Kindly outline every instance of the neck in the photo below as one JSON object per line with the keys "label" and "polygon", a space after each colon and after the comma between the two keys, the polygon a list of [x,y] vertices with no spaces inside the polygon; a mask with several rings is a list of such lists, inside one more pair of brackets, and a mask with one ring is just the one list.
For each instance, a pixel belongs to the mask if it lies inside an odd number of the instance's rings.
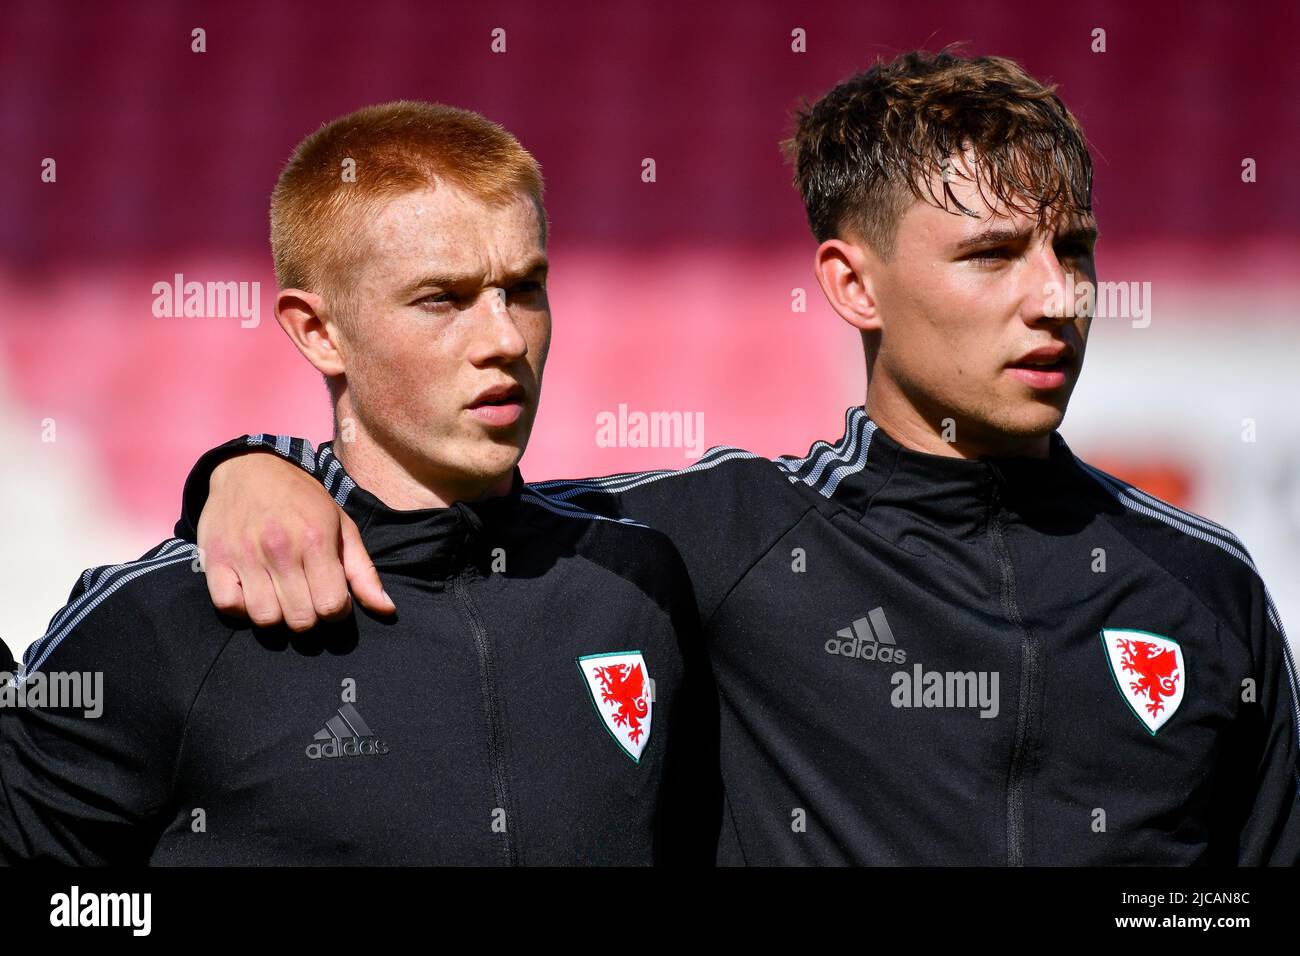
{"label": "neck", "polygon": [[484,478],[466,476],[434,477],[422,472],[427,462],[406,461],[359,432],[351,442],[339,442],[336,432],[334,453],[353,480],[392,510],[405,511],[448,507],[455,501],[475,501],[509,494],[513,481],[513,469],[509,474]]}
{"label": "neck", "polygon": [[[958,416],[939,409],[928,415],[917,409],[896,387],[888,386],[883,381],[869,386],[865,406],[869,417],[902,447],[925,454],[966,459],[1019,456],[1046,459],[1050,454],[1050,435],[1021,436],[1017,435],[962,435],[964,424]],[[952,423],[950,430],[945,423],[946,418]]]}

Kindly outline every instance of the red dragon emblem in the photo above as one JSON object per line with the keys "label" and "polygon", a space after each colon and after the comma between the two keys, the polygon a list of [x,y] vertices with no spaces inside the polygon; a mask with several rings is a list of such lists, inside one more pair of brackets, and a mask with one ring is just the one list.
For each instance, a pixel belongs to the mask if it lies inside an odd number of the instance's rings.
{"label": "red dragon emblem", "polygon": [[1179,678],[1177,656],[1172,649],[1162,648],[1152,643],[1136,640],[1118,639],[1116,646],[1121,653],[1120,665],[1125,673],[1138,676],[1129,682],[1129,687],[1136,697],[1146,697],[1145,709],[1153,716],[1158,715],[1165,707],[1164,698],[1172,696],[1176,691]]}
{"label": "red dragon emblem", "polygon": [[644,673],[640,663],[634,665],[618,664],[594,668],[594,676],[600,681],[602,701],[615,706],[610,718],[618,726],[624,728],[630,741],[634,744],[639,743],[644,731],[641,722],[648,714],[649,705],[646,699]]}

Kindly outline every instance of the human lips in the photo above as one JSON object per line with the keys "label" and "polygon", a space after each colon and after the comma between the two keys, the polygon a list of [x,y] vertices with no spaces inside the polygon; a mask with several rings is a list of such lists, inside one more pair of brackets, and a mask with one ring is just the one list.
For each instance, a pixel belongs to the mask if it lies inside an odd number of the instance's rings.
{"label": "human lips", "polygon": [[1075,351],[1068,343],[1057,342],[1050,345],[1039,347],[1025,353],[1006,365],[1006,372],[1033,388],[1047,390],[1059,388],[1066,383],[1075,364]]}
{"label": "human lips", "polygon": [[500,383],[483,389],[466,407],[470,415],[485,425],[499,427],[510,425],[517,421],[522,415],[526,396],[525,391],[518,383]]}

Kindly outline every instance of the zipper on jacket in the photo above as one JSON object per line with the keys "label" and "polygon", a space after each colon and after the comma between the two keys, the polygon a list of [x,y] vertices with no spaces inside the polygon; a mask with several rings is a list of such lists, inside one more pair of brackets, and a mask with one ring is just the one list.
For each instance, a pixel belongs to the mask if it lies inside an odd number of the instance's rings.
{"label": "zipper on jacket", "polygon": [[1040,647],[1025,625],[1017,602],[1015,573],[1006,541],[999,505],[1003,476],[996,466],[990,463],[989,531],[1000,576],[1000,597],[1003,614],[1021,631],[1020,650],[1021,676],[1014,740],[1007,781],[1007,866],[1024,866],[1024,772],[1030,746],[1029,733],[1040,670]]}
{"label": "zipper on jacket", "polygon": [[452,578],[452,590],[458,605],[473,634],[479,662],[481,691],[487,725],[489,762],[496,805],[505,813],[504,852],[506,865],[518,865],[518,848],[514,832],[516,821],[510,802],[505,752],[504,727],[495,675],[495,663],[491,640],[466,587],[465,579],[468,569],[463,569]]}

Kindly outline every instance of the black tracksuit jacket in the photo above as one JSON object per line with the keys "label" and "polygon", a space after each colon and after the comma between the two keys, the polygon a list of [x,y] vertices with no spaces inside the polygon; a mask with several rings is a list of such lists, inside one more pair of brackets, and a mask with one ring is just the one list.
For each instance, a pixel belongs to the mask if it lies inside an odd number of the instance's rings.
{"label": "black tracksuit jacket", "polygon": [[[686,704],[683,657],[700,644],[685,569],[665,536],[644,526],[597,517],[572,504],[550,500],[517,479],[509,496],[445,509],[395,512],[350,480],[327,444],[316,456],[305,442],[284,443],[282,451],[320,471],[357,525],[399,613],[392,619],[358,613],[304,635],[223,619],[211,605],[192,544],[174,538],[131,564],[86,571],[45,635],[24,654],[25,687],[40,673],[103,672],[103,714],[95,720],[77,709],[0,707],[0,860],[92,864],[645,864],[689,860],[693,849],[711,861],[713,844],[688,832],[710,816],[698,787],[708,768],[685,766],[691,746],[673,746]],[[691,799],[681,826],[670,825],[676,792]],[[689,777],[689,794],[674,782]]]}
{"label": "black tracksuit jacket", "polygon": [[[720,700],[720,742],[725,801],[717,859],[722,863],[1055,865],[1118,864],[1297,864],[1300,860],[1300,818],[1296,671],[1278,616],[1244,546],[1226,529],[1154,498],[1076,459],[1056,432],[1048,459],[954,459],[906,450],[854,407],[838,442],[816,442],[806,457],[769,460],[735,448],[713,448],[688,469],[538,484],[551,499],[646,523],[669,536],[688,567]],[[203,460],[192,478],[179,533],[192,533],[211,468],[228,450]]]}

